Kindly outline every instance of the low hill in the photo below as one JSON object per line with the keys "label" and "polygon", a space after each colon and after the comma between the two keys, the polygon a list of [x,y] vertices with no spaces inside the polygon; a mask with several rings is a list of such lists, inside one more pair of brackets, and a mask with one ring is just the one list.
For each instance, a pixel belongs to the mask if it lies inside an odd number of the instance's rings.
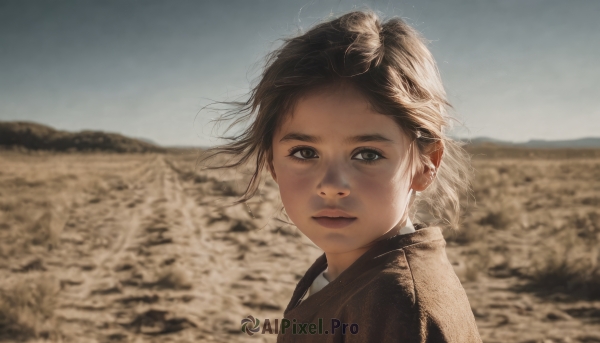
{"label": "low hill", "polygon": [[475,158],[523,158],[527,159],[536,158],[548,159],[591,158],[596,158],[600,157],[600,138],[585,138],[570,140],[555,141],[543,140],[531,140],[527,142],[517,143],[499,140],[486,137],[478,137],[470,139],[458,139],[465,143],[465,149]]}
{"label": "low hill", "polygon": [[600,158],[600,148],[551,148],[549,147],[539,148],[500,144],[494,143],[482,143],[480,144],[468,144],[464,146],[465,150],[471,154],[473,158],[478,159],[516,158],[517,159],[567,159],[590,158]]}
{"label": "low hill", "polygon": [[505,141],[487,137],[476,137],[471,139],[465,138],[460,138],[458,139],[473,146],[478,145],[484,145],[489,144],[525,148],[547,148],[551,149],[562,148],[600,148],[600,137],[586,137],[577,139],[563,140],[548,140],[534,139],[524,142],[515,142]]}
{"label": "low hill", "polygon": [[30,150],[73,151],[102,151],[127,153],[166,152],[165,148],[137,139],[130,138],[119,134],[96,131],[90,131],[70,132],[58,130],[51,127],[31,122],[18,122],[0,122],[0,148],[24,148]]}

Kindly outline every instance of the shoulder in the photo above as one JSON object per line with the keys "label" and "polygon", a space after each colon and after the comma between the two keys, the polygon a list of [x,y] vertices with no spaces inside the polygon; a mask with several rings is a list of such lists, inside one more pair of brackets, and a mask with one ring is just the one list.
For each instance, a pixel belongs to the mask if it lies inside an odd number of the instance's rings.
{"label": "shoulder", "polygon": [[413,280],[410,269],[403,250],[399,249],[377,257],[379,260],[376,267],[369,270],[369,272],[360,276],[361,280],[356,280],[360,286],[355,288],[353,293],[349,295],[346,301],[345,307],[358,310],[375,309],[386,309],[389,311],[395,311],[405,316],[410,316],[415,302],[415,296]]}
{"label": "shoulder", "polygon": [[415,297],[413,281],[403,251],[398,250],[386,254],[377,268],[373,268],[372,273],[364,274],[365,280],[356,280],[361,284],[345,301],[341,316],[347,321],[358,325],[359,331],[357,335],[346,336],[344,342],[380,342],[384,343],[393,342],[418,342],[419,333],[418,314],[415,308]]}
{"label": "shoulder", "polygon": [[449,342],[481,342],[475,321],[466,293],[451,264],[447,257],[445,249],[446,243],[443,238],[418,243],[404,248],[408,264],[410,268],[415,290],[415,306],[418,313],[422,337],[435,337],[432,341]]}
{"label": "shoulder", "polygon": [[[446,243],[443,237],[435,239],[421,242],[408,246],[403,249],[405,254],[407,263],[410,270],[414,285],[416,297],[416,302],[430,300],[437,302],[444,301],[455,297],[456,293],[465,294],[464,290],[447,256],[445,249]],[[461,300],[467,298],[460,296]]]}
{"label": "shoulder", "polygon": [[446,242],[441,234],[430,240],[423,241],[407,246],[403,248],[406,258],[409,267],[417,288],[424,286],[421,282],[417,282],[425,279],[429,279],[428,284],[437,284],[444,283],[448,285],[460,286],[460,282],[457,277],[451,264],[447,257],[445,249]]}

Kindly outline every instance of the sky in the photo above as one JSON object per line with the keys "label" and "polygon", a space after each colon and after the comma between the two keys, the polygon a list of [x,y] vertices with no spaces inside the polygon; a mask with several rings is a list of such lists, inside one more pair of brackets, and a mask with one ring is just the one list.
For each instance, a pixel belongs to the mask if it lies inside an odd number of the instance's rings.
{"label": "sky", "polygon": [[452,134],[463,137],[483,136],[518,142],[534,139],[562,140],[600,135],[600,1],[508,0],[388,0],[384,1],[231,0],[200,1],[164,0],[133,0],[11,1],[0,0],[0,121],[34,121],[63,130],[76,131],[85,129],[109,131],[148,139],[163,145],[207,146],[219,143],[217,136],[223,130],[215,130],[210,121],[216,113],[200,109],[211,102],[240,99],[257,81],[266,54],[280,44],[280,39],[293,36],[332,15],[339,15],[354,9],[372,8],[383,17],[401,17],[425,36],[439,67],[444,85],[459,121]]}

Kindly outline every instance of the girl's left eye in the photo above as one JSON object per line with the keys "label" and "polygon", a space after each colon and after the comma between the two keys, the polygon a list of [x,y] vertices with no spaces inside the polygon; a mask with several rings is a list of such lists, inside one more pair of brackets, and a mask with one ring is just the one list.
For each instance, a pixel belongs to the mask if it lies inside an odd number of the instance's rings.
{"label": "girl's left eye", "polygon": [[363,150],[354,155],[354,157],[360,156],[359,157],[354,159],[361,160],[366,161],[366,162],[378,160],[382,158],[383,156],[379,153],[373,150]]}

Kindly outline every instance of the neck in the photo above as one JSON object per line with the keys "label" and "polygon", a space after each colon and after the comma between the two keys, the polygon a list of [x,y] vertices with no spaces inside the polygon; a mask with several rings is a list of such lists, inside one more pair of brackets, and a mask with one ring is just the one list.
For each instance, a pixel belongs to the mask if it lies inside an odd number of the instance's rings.
{"label": "neck", "polygon": [[401,229],[407,224],[412,225],[409,220],[403,220],[401,225],[397,225],[385,234],[368,244],[359,248],[349,251],[341,253],[325,253],[327,261],[327,270],[324,274],[325,278],[330,282],[334,280],[344,271],[366,252],[377,242],[384,239],[398,235]]}

